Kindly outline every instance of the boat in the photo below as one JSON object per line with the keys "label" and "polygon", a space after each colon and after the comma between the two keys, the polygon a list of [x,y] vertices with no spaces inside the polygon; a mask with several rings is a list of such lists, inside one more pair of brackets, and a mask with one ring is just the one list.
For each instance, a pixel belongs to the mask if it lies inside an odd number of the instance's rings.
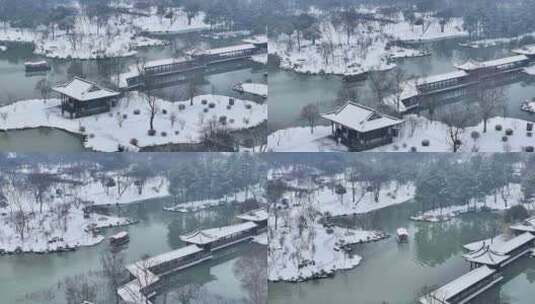
{"label": "boat", "polygon": [[122,231],[118,233],[109,237],[110,240],[110,244],[113,246],[121,246],[129,242],[129,236],[127,232],[126,231]]}
{"label": "boat", "polygon": [[403,242],[408,242],[409,234],[407,230],[408,229],[402,228],[398,228],[396,232],[397,236],[398,242],[402,243]]}
{"label": "boat", "polygon": [[51,69],[51,68],[47,61],[37,61],[33,62],[29,61],[24,63],[26,72],[32,72],[47,71]]}

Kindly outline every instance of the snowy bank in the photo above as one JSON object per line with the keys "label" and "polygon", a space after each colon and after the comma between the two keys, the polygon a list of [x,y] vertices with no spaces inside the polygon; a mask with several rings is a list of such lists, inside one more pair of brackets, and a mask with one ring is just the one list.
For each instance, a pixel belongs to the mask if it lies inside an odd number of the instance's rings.
{"label": "snowy bank", "polygon": [[118,150],[120,145],[128,150],[136,151],[143,147],[168,144],[185,143],[197,143],[201,141],[204,129],[209,125],[215,125],[233,130],[245,129],[259,125],[267,119],[267,106],[244,100],[234,99],[234,105],[230,105],[229,97],[216,95],[204,95],[196,96],[191,106],[190,101],[172,102],[156,99],[157,111],[154,120],[154,126],[157,132],[154,136],[148,135],[150,115],[151,115],[146,96],[139,93],[129,93],[109,112],[81,118],[71,119],[62,116],[60,107],[61,101],[57,99],[43,100],[29,100],[21,101],[0,108],[0,130],[7,130],[46,127],[58,128],[77,134],[85,135],[84,146],[97,151],[113,152]]}

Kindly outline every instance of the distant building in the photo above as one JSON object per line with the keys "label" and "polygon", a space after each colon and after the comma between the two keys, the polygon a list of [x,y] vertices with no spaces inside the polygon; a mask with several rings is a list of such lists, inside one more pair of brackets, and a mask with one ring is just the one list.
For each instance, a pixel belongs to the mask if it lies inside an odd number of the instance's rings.
{"label": "distant building", "polygon": [[322,115],[322,118],[331,121],[332,134],[335,138],[354,151],[360,151],[369,149],[388,144],[393,142],[393,137],[397,136],[399,130],[399,126],[403,123],[403,120],[381,113],[371,108],[353,102],[349,102],[340,108],[334,111]]}
{"label": "distant building", "polygon": [[52,90],[61,95],[61,105],[62,115],[66,112],[70,114],[70,118],[74,118],[107,112],[115,105],[120,94],[120,93],[100,86],[92,82],[75,76],[71,81],[64,83],[52,88]]}

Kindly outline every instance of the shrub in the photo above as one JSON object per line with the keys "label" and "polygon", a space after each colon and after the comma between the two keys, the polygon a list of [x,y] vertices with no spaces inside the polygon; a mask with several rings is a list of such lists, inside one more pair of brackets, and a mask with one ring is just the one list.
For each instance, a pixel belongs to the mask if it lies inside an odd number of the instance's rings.
{"label": "shrub", "polygon": [[203,111],[205,113],[206,113],[210,110],[208,108],[204,108]]}
{"label": "shrub", "polygon": [[413,146],[410,148],[410,152],[417,152],[417,148]]}
{"label": "shrub", "polygon": [[138,144],[138,140],[135,138],[131,138],[133,139],[130,139],[129,143],[134,146],[137,146]]}
{"label": "shrub", "polygon": [[162,114],[166,115],[167,114],[167,110],[166,109],[162,109]]}
{"label": "shrub", "polygon": [[229,105],[231,106],[235,104],[235,102],[234,98],[229,98]]}
{"label": "shrub", "polygon": [[211,103],[207,106],[209,106],[209,108],[215,108],[216,104],[215,103]]}
{"label": "shrub", "polygon": [[179,103],[178,108],[180,111],[185,110],[186,106],[184,104],[180,104]]}
{"label": "shrub", "polygon": [[123,116],[123,119],[127,119],[128,115],[127,114],[123,114],[122,118]]}
{"label": "shrub", "polygon": [[178,130],[174,132],[175,135],[179,135],[180,132]]}
{"label": "shrub", "polygon": [[509,128],[507,129],[506,129],[505,133],[508,137],[509,136],[513,135],[513,130]]}
{"label": "shrub", "polygon": [[84,126],[80,126],[79,128],[79,132],[83,133],[87,130],[86,129]]}
{"label": "shrub", "polygon": [[526,146],[525,148],[525,152],[534,152],[534,147],[532,146]]}
{"label": "shrub", "polygon": [[532,134],[532,132],[528,132],[526,133],[527,137],[532,137],[533,132]]}
{"label": "shrub", "polygon": [[251,109],[252,107],[252,105],[250,104],[246,104],[245,107],[247,109]]}
{"label": "shrub", "polygon": [[427,147],[430,145],[430,141],[426,139],[424,140],[422,140],[422,146]]}
{"label": "shrub", "polygon": [[529,123],[529,121],[526,125],[526,130],[528,131],[532,131],[533,129],[533,123]]}
{"label": "shrub", "polygon": [[134,115],[140,115],[140,110],[139,109],[135,109],[133,112]]}
{"label": "shrub", "polygon": [[472,131],[471,134],[471,138],[474,140],[476,140],[480,138],[480,133],[477,131]]}
{"label": "shrub", "polygon": [[150,136],[154,136],[156,134],[156,130],[152,129],[150,130],[148,130],[148,135]]}
{"label": "shrub", "polygon": [[399,146],[396,144],[393,145],[393,150],[396,151],[400,150],[399,149]]}
{"label": "shrub", "polygon": [[208,103],[209,102],[205,99],[201,100],[201,102],[202,105],[207,105]]}
{"label": "shrub", "polygon": [[507,142],[508,141],[508,137],[506,136],[502,136],[502,140],[503,142]]}
{"label": "shrub", "polygon": [[229,123],[232,124],[236,121],[232,118],[230,120],[229,118]]}
{"label": "shrub", "polygon": [[225,116],[220,116],[219,118],[219,122],[224,125],[225,125],[227,121],[227,117]]}
{"label": "shrub", "polygon": [[94,138],[95,136],[92,132],[90,135],[89,133],[89,138]]}
{"label": "shrub", "polygon": [[226,107],[229,111],[230,109],[231,111],[232,107],[231,105],[227,105]]}
{"label": "shrub", "polygon": [[161,134],[162,137],[166,137],[167,135],[168,134],[164,131],[162,131]]}
{"label": "shrub", "polygon": [[495,126],[495,130],[497,131],[501,131],[502,130],[502,126],[498,124],[498,125]]}
{"label": "shrub", "polygon": [[407,144],[405,143],[403,143],[402,146],[403,148],[407,148]]}

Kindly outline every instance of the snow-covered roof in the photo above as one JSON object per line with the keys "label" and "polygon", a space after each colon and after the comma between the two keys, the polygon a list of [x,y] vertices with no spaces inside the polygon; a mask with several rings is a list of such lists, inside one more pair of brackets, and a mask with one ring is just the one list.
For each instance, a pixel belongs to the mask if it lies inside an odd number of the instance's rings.
{"label": "snow-covered roof", "polygon": [[143,267],[151,268],[164,263],[177,259],[186,257],[190,255],[196,254],[203,251],[203,249],[195,245],[190,245],[181,248],[158,255],[147,259],[148,260],[138,261],[133,264],[127,265],[126,268],[134,275],[139,274],[139,269],[143,270]]}
{"label": "snow-covered roof", "polygon": [[464,255],[465,259],[468,261],[486,265],[498,265],[510,258],[510,256],[506,254],[499,253],[491,249],[491,245],[487,245],[478,250]]}
{"label": "snow-covered roof", "polygon": [[203,245],[208,244],[213,242],[251,229],[258,226],[252,222],[245,222],[240,224],[208,229],[203,230],[194,232],[190,234],[180,236],[180,239],[185,242],[199,245]]}
{"label": "snow-covered roof", "polygon": [[120,239],[125,237],[129,235],[128,234],[126,231],[122,231],[114,235],[110,236],[110,239]]}
{"label": "snow-covered roof", "polygon": [[264,209],[255,209],[243,214],[238,215],[237,218],[247,221],[257,222],[260,221],[266,221],[268,218],[268,212]]}
{"label": "snow-covered roof", "polygon": [[535,240],[535,236],[528,232],[527,232],[510,239],[506,235],[502,234],[495,237],[495,238],[471,243],[463,246],[471,252],[463,256],[469,261],[475,262],[488,265],[497,265],[508,259],[511,256],[507,255],[514,250],[526,244]]}
{"label": "snow-covered roof", "polygon": [[266,35],[259,35],[251,38],[244,39],[242,40],[244,43],[251,44],[261,44],[268,43],[268,39]]}
{"label": "snow-covered roof", "polygon": [[[120,287],[117,292],[122,301],[127,304],[152,304],[147,298],[141,291],[142,288],[139,283],[139,280],[136,279]],[[153,283],[157,281],[156,279]]]}
{"label": "snow-covered roof", "polygon": [[529,232],[535,233],[535,217],[530,217],[532,218],[527,219],[521,223],[515,224],[510,226],[510,227],[512,230]]}
{"label": "snow-covered roof", "polygon": [[463,64],[454,65],[457,69],[468,71],[483,68],[493,67],[502,65],[507,64],[519,62],[528,60],[528,57],[524,55],[518,55],[516,56],[506,57],[498,59],[487,61],[482,62],[473,60],[470,60]]}
{"label": "snow-covered roof", "polygon": [[329,120],[362,133],[383,128],[397,125],[402,123],[404,120],[399,119],[380,113],[373,109],[353,102],[349,102],[337,110],[321,115],[325,119]]}
{"label": "snow-covered roof", "polygon": [[205,50],[200,52],[200,54],[207,55],[216,55],[225,53],[230,52],[254,49],[256,48],[256,46],[252,44],[240,44],[242,45],[237,45],[225,47],[211,49]]}
{"label": "snow-covered roof", "polygon": [[524,55],[535,55],[535,44],[529,44],[531,45],[527,45],[523,46],[520,48],[512,50],[512,52],[517,54]]}
{"label": "snow-covered roof", "polygon": [[408,236],[409,234],[407,230],[408,229],[402,228],[398,228],[396,231],[397,235],[403,235]]}
{"label": "snow-covered roof", "polygon": [[417,86],[418,85],[433,83],[439,82],[443,81],[457,78],[466,76],[469,74],[464,71],[465,70],[459,70],[461,71],[456,71],[439,74],[429,76],[421,78],[416,79]]}
{"label": "snow-covered roof", "polygon": [[165,59],[160,59],[156,60],[148,61],[145,63],[144,68],[148,68],[165,65],[177,63],[181,63],[187,61],[185,58],[163,58]]}
{"label": "snow-covered roof", "polygon": [[83,79],[79,77],[74,77],[71,81],[61,84],[51,89],[57,92],[75,99],[81,101],[86,101],[117,96],[121,93],[109,89],[103,88],[93,82]]}
{"label": "snow-covered roof", "polygon": [[526,67],[523,69],[526,74],[533,76],[535,75],[535,65],[531,65],[533,66]]}
{"label": "snow-covered roof", "polygon": [[486,266],[484,266],[475,269],[463,275],[434,291],[430,294],[433,298],[442,300],[446,300],[451,298],[458,294],[469,287],[486,278],[497,272],[491,269]]}

